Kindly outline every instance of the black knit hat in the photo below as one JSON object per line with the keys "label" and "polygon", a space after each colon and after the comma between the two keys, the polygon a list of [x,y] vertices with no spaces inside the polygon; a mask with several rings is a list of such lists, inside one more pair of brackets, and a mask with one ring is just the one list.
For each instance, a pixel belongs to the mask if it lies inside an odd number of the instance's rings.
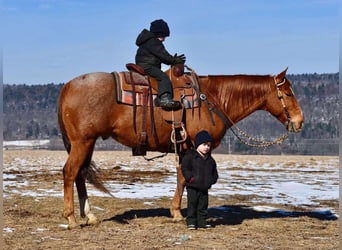
{"label": "black knit hat", "polygon": [[156,37],[168,37],[170,35],[170,31],[167,23],[162,19],[159,19],[152,22],[151,21],[150,32],[154,33]]}
{"label": "black knit hat", "polygon": [[196,134],[195,139],[195,147],[197,150],[197,147],[203,143],[212,142],[213,142],[213,139],[206,130],[204,130],[200,131],[200,132]]}

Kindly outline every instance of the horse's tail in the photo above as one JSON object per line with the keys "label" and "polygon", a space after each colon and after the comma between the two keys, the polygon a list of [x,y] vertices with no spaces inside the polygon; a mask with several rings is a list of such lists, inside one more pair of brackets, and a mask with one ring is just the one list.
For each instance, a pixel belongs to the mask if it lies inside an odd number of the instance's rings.
{"label": "horse's tail", "polygon": [[[89,183],[91,183],[94,187],[103,192],[108,194],[113,197],[114,197],[106,187],[100,177],[98,177],[98,169],[95,163],[96,162],[90,161],[89,164],[84,164],[79,173],[80,174],[82,175],[84,179],[87,179]],[[64,145],[65,148],[68,154],[70,153],[71,149],[71,145],[65,126],[63,119],[62,112],[62,106],[63,100],[65,97],[66,92],[70,86],[71,85],[67,84],[62,87],[59,97],[58,104],[58,122]]]}
{"label": "horse's tail", "polygon": [[112,197],[114,197],[108,189],[109,188],[106,188],[103,181],[98,175],[99,171],[98,172],[98,168],[94,161],[91,161],[90,164],[86,165],[81,169],[81,173],[84,179],[87,179],[88,182],[94,186],[98,190],[108,194]]}
{"label": "horse's tail", "polygon": [[69,85],[67,84],[63,86],[60,93],[58,101],[58,122],[64,145],[65,148],[68,154],[70,153],[71,148],[71,144],[67,134],[62,116],[62,107],[61,107],[65,93]]}

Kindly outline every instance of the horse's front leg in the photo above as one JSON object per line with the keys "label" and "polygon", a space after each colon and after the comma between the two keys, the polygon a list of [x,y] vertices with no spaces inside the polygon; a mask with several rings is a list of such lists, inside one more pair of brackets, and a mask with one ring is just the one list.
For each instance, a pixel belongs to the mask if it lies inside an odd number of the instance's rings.
{"label": "horse's front leg", "polygon": [[181,206],[182,198],[185,186],[185,179],[182,174],[181,167],[181,165],[180,164],[177,168],[177,185],[170,210],[172,216],[174,221],[178,221],[183,220],[183,217],[181,213]]}

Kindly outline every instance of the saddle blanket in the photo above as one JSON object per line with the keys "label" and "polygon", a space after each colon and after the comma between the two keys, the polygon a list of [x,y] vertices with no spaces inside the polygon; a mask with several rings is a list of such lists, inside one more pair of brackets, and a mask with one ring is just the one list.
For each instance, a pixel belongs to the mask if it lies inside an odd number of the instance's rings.
{"label": "saddle blanket", "polygon": [[[113,72],[114,75],[116,80],[115,83],[117,97],[117,101],[124,104],[134,105],[134,104],[138,106],[142,106],[143,104],[144,97],[142,91],[141,93],[141,89],[139,90],[137,85],[137,91],[132,91],[124,90],[123,84],[125,84],[124,74],[123,72],[119,73]],[[150,95],[147,99],[147,106],[151,106]],[[157,98],[157,94],[152,94],[152,99],[154,104],[154,100]],[[135,104],[134,101],[134,93],[135,95]],[[148,88],[146,85],[144,88]]]}
{"label": "saddle blanket", "polygon": [[[122,103],[132,105],[134,105],[134,93],[130,91],[121,91],[121,93],[117,100]],[[140,106],[144,105],[143,104],[143,100],[144,98],[142,93],[135,93],[135,105]],[[152,95],[153,102],[153,106],[155,106],[154,103],[156,102],[154,102],[157,97],[157,95]],[[149,97],[147,100],[147,106],[151,106],[151,102]]]}

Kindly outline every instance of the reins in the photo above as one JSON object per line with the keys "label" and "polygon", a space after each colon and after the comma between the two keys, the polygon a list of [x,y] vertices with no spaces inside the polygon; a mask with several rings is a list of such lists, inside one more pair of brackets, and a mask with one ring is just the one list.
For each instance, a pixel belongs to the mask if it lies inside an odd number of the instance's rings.
{"label": "reins", "polygon": [[[233,133],[238,139],[241,142],[246,145],[253,147],[265,148],[276,144],[280,144],[285,141],[288,137],[288,134],[283,134],[273,141],[266,141],[257,139],[251,136],[247,133],[240,129],[237,125],[233,123],[231,128],[230,129]],[[236,128],[237,130],[244,138],[243,138],[235,131],[234,131],[232,127]],[[244,139],[245,138],[247,138],[249,140],[254,142],[255,143],[251,143]]]}
{"label": "reins", "polygon": [[[237,130],[241,135],[249,140],[254,142],[255,143],[251,143],[239,136],[236,131],[233,130],[232,127],[230,128],[233,133],[239,140],[241,142],[246,145],[254,147],[258,147],[263,148],[271,146],[276,144],[280,144],[284,142],[288,137],[288,134],[283,134],[273,141],[267,141],[256,139],[240,129],[237,125],[233,123],[229,117],[228,118],[232,124]],[[277,84],[276,79],[274,76],[274,81],[277,91],[278,95],[278,99],[280,100],[289,123],[290,119],[290,115],[283,99],[283,95],[280,89],[278,88],[282,85],[286,83],[286,78],[283,79],[282,82],[278,83]]]}
{"label": "reins", "polygon": [[[224,115],[221,111],[217,109],[214,103],[208,101],[206,95],[202,93],[199,89],[199,87],[196,75],[192,69],[186,65],[184,66],[191,71],[191,75],[195,82],[197,86],[193,86],[195,90],[199,93],[200,100],[203,101],[206,107],[209,112],[211,121],[215,127],[215,123],[211,111],[218,115],[218,117],[222,120],[225,125],[226,129],[230,129],[240,142],[246,145],[253,147],[265,148],[276,144],[280,144],[284,142],[288,138],[288,134],[283,134],[273,141],[260,140],[253,137],[246,132],[240,129],[228,116]],[[279,83],[277,83],[275,77],[274,78],[276,87],[278,94],[278,98],[281,102],[289,122],[290,116],[284,101],[282,93],[279,87],[285,83],[286,79]],[[237,131],[233,130],[233,126]],[[207,91],[209,95],[211,94]],[[212,99],[215,99],[212,97],[211,95]],[[248,141],[254,142],[252,143]],[[240,133],[241,135],[237,134]]]}
{"label": "reins", "polygon": [[[258,139],[250,135],[246,132],[241,129],[226,115],[221,111],[217,109],[215,103],[209,101],[206,95],[201,92],[197,75],[193,69],[186,65],[183,66],[191,72],[192,83],[191,86],[195,91],[200,99],[199,107],[202,101],[209,112],[209,116],[212,124],[215,126],[215,121],[213,117],[212,112],[214,112],[222,121],[227,129],[230,129],[232,132],[240,142],[248,146],[261,148],[265,148],[277,144],[281,144],[288,138],[288,134],[283,134],[273,141],[267,141]],[[185,134],[184,140],[177,141],[176,137],[176,133],[173,109],[172,112],[172,122],[171,143],[173,144],[175,151],[175,156],[177,163],[179,160],[179,156],[177,153],[177,144],[181,144],[185,141],[187,137],[187,133],[184,127],[183,131]],[[288,111],[287,107],[283,99],[283,94],[279,87],[286,83],[286,77],[279,83],[276,82],[276,77],[273,77],[276,88],[278,94],[278,98],[281,103],[289,123],[290,119],[290,115]],[[150,158],[143,157],[145,160],[149,161],[166,156],[169,153],[164,153],[164,154]],[[208,95],[214,100],[215,98],[211,96],[209,91],[207,91]],[[172,74],[170,74],[171,79]]]}

